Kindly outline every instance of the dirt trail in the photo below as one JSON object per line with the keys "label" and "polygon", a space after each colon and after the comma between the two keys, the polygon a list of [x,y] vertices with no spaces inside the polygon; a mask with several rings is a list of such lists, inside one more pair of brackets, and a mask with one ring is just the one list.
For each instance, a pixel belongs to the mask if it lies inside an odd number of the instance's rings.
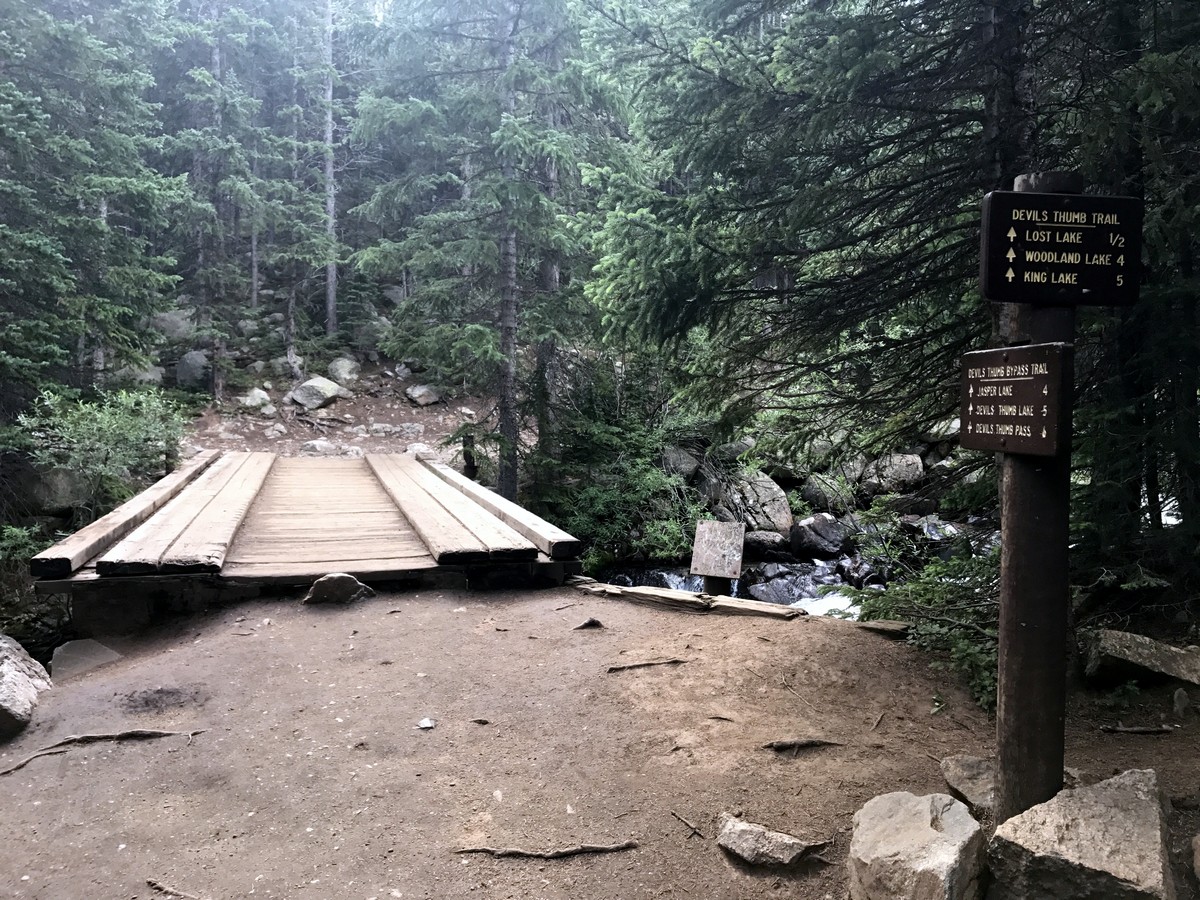
{"label": "dirt trail", "polygon": [[[240,604],[127,640],[124,660],[58,684],[44,699],[33,728],[0,750],[0,769],[68,734],[143,728],[207,730],[194,738],[81,746],[0,778],[6,837],[0,846],[0,896],[47,899],[156,897],[147,879],[199,897],[372,898],[740,898],[786,897],[843,900],[850,817],[872,795],[891,790],[942,791],[936,758],[955,752],[988,753],[993,728],[966,696],[909,648],[835,620],[808,618],[794,621],[685,615],[563,590],[485,595],[448,590],[384,595],[345,609],[300,608],[293,599]],[[769,827],[833,842],[820,861],[794,871],[763,872],[732,864],[713,843],[715,819],[722,810],[737,811]],[[1196,793],[1196,758],[1158,739],[1099,742],[1088,727],[1072,738],[1071,762],[1106,776],[1106,768],[1156,764],[1171,794]],[[640,845],[632,851],[548,861],[455,855],[470,845],[540,849],[630,840]],[[760,747],[772,739],[818,736],[843,743],[786,759]],[[684,657],[686,664],[607,673],[607,666],[664,657]],[[603,629],[572,630],[591,615]],[[427,716],[437,723],[431,731],[415,728]],[[698,838],[676,815],[703,831]]]}

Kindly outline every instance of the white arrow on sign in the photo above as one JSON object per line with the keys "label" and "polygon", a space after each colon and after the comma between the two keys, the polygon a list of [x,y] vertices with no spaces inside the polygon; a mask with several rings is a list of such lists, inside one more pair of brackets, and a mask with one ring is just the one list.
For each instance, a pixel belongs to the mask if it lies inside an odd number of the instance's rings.
{"label": "white arrow on sign", "polygon": [[1047,431],[1045,427],[1043,427],[1041,431],[1041,436],[1044,440],[1047,436]]}
{"label": "white arrow on sign", "polygon": [[969,397],[973,397],[974,392],[974,388],[972,383],[970,386],[969,384]]}
{"label": "white arrow on sign", "polygon": [[968,410],[969,414],[973,414],[973,403],[969,403],[969,405]]}
{"label": "white arrow on sign", "polygon": [[971,433],[973,432],[973,423],[968,423],[968,432]]}
{"label": "white arrow on sign", "polygon": [[1009,232],[1008,230],[1007,236],[1011,241],[1015,238],[1017,234],[1014,228],[1010,227]]}
{"label": "white arrow on sign", "polygon": [[1015,276],[1015,274],[1010,266],[1006,273],[1007,280],[1011,283]]}
{"label": "white arrow on sign", "polygon": [[1013,249],[1010,247],[1009,251],[1007,252],[1006,257],[1010,263],[1015,259],[1016,255]]}

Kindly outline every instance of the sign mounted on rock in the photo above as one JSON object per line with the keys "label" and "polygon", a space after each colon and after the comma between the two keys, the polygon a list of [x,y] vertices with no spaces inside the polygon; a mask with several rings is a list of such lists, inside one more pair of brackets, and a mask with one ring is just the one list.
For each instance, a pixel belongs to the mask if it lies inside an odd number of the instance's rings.
{"label": "sign mounted on rock", "polygon": [[993,301],[1065,306],[1080,305],[1129,305],[1138,300],[1143,202],[1137,198],[1071,194],[995,191],[986,195],[983,202],[981,277],[983,297]]}

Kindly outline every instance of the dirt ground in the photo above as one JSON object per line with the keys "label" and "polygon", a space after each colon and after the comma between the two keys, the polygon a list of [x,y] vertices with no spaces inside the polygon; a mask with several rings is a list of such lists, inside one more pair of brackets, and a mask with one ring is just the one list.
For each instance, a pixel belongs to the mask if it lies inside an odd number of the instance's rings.
{"label": "dirt ground", "polygon": [[[0,749],[0,769],[67,735],[133,729],[202,730],[196,737],[81,745],[0,778],[5,838],[0,844],[0,896],[43,899],[160,897],[147,880],[196,897],[383,898],[808,898],[845,898],[844,864],[852,815],[868,798],[885,791],[943,791],[937,760],[948,753],[989,754],[994,727],[963,692],[912,649],[838,620],[693,616],[565,590],[495,593],[414,589],[335,609],[302,607],[291,597],[237,604],[114,643],[125,659],[60,682],[44,699],[29,730]],[[1129,767],[1153,766],[1178,807],[1171,820],[1183,898],[1197,897],[1184,844],[1196,831],[1200,765],[1193,726],[1164,737],[1099,734],[1096,725],[1114,715],[1082,699],[1070,725],[1068,761],[1095,779]],[[716,818],[724,809],[791,834],[832,841],[823,857],[792,871],[763,871],[732,863],[714,843]],[[455,850],[476,845],[546,849],[636,840],[636,850],[549,860],[460,855]],[[784,759],[761,747],[767,740],[822,737],[839,745]],[[608,673],[608,666],[668,657],[686,663]],[[1125,710],[1125,719],[1150,716],[1170,696],[1145,694],[1146,710]],[[574,630],[590,616],[604,628]]]}

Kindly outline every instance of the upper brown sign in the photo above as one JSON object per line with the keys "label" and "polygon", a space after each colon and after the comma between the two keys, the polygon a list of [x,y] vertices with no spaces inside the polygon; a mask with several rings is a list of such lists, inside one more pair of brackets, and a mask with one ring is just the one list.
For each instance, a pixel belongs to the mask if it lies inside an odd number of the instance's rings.
{"label": "upper brown sign", "polygon": [[1069,437],[1070,385],[1068,381],[1072,368],[1069,363],[1072,346],[1060,343],[1049,343],[971,352],[962,356],[962,377],[960,445],[965,448],[1045,456],[1054,456],[1065,446]]}
{"label": "upper brown sign", "polygon": [[1138,198],[1023,192],[994,191],[984,197],[981,261],[982,294],[991,301],[1054,305],[1124,305],[1136,302],[1138,295],[1143,204]]}

